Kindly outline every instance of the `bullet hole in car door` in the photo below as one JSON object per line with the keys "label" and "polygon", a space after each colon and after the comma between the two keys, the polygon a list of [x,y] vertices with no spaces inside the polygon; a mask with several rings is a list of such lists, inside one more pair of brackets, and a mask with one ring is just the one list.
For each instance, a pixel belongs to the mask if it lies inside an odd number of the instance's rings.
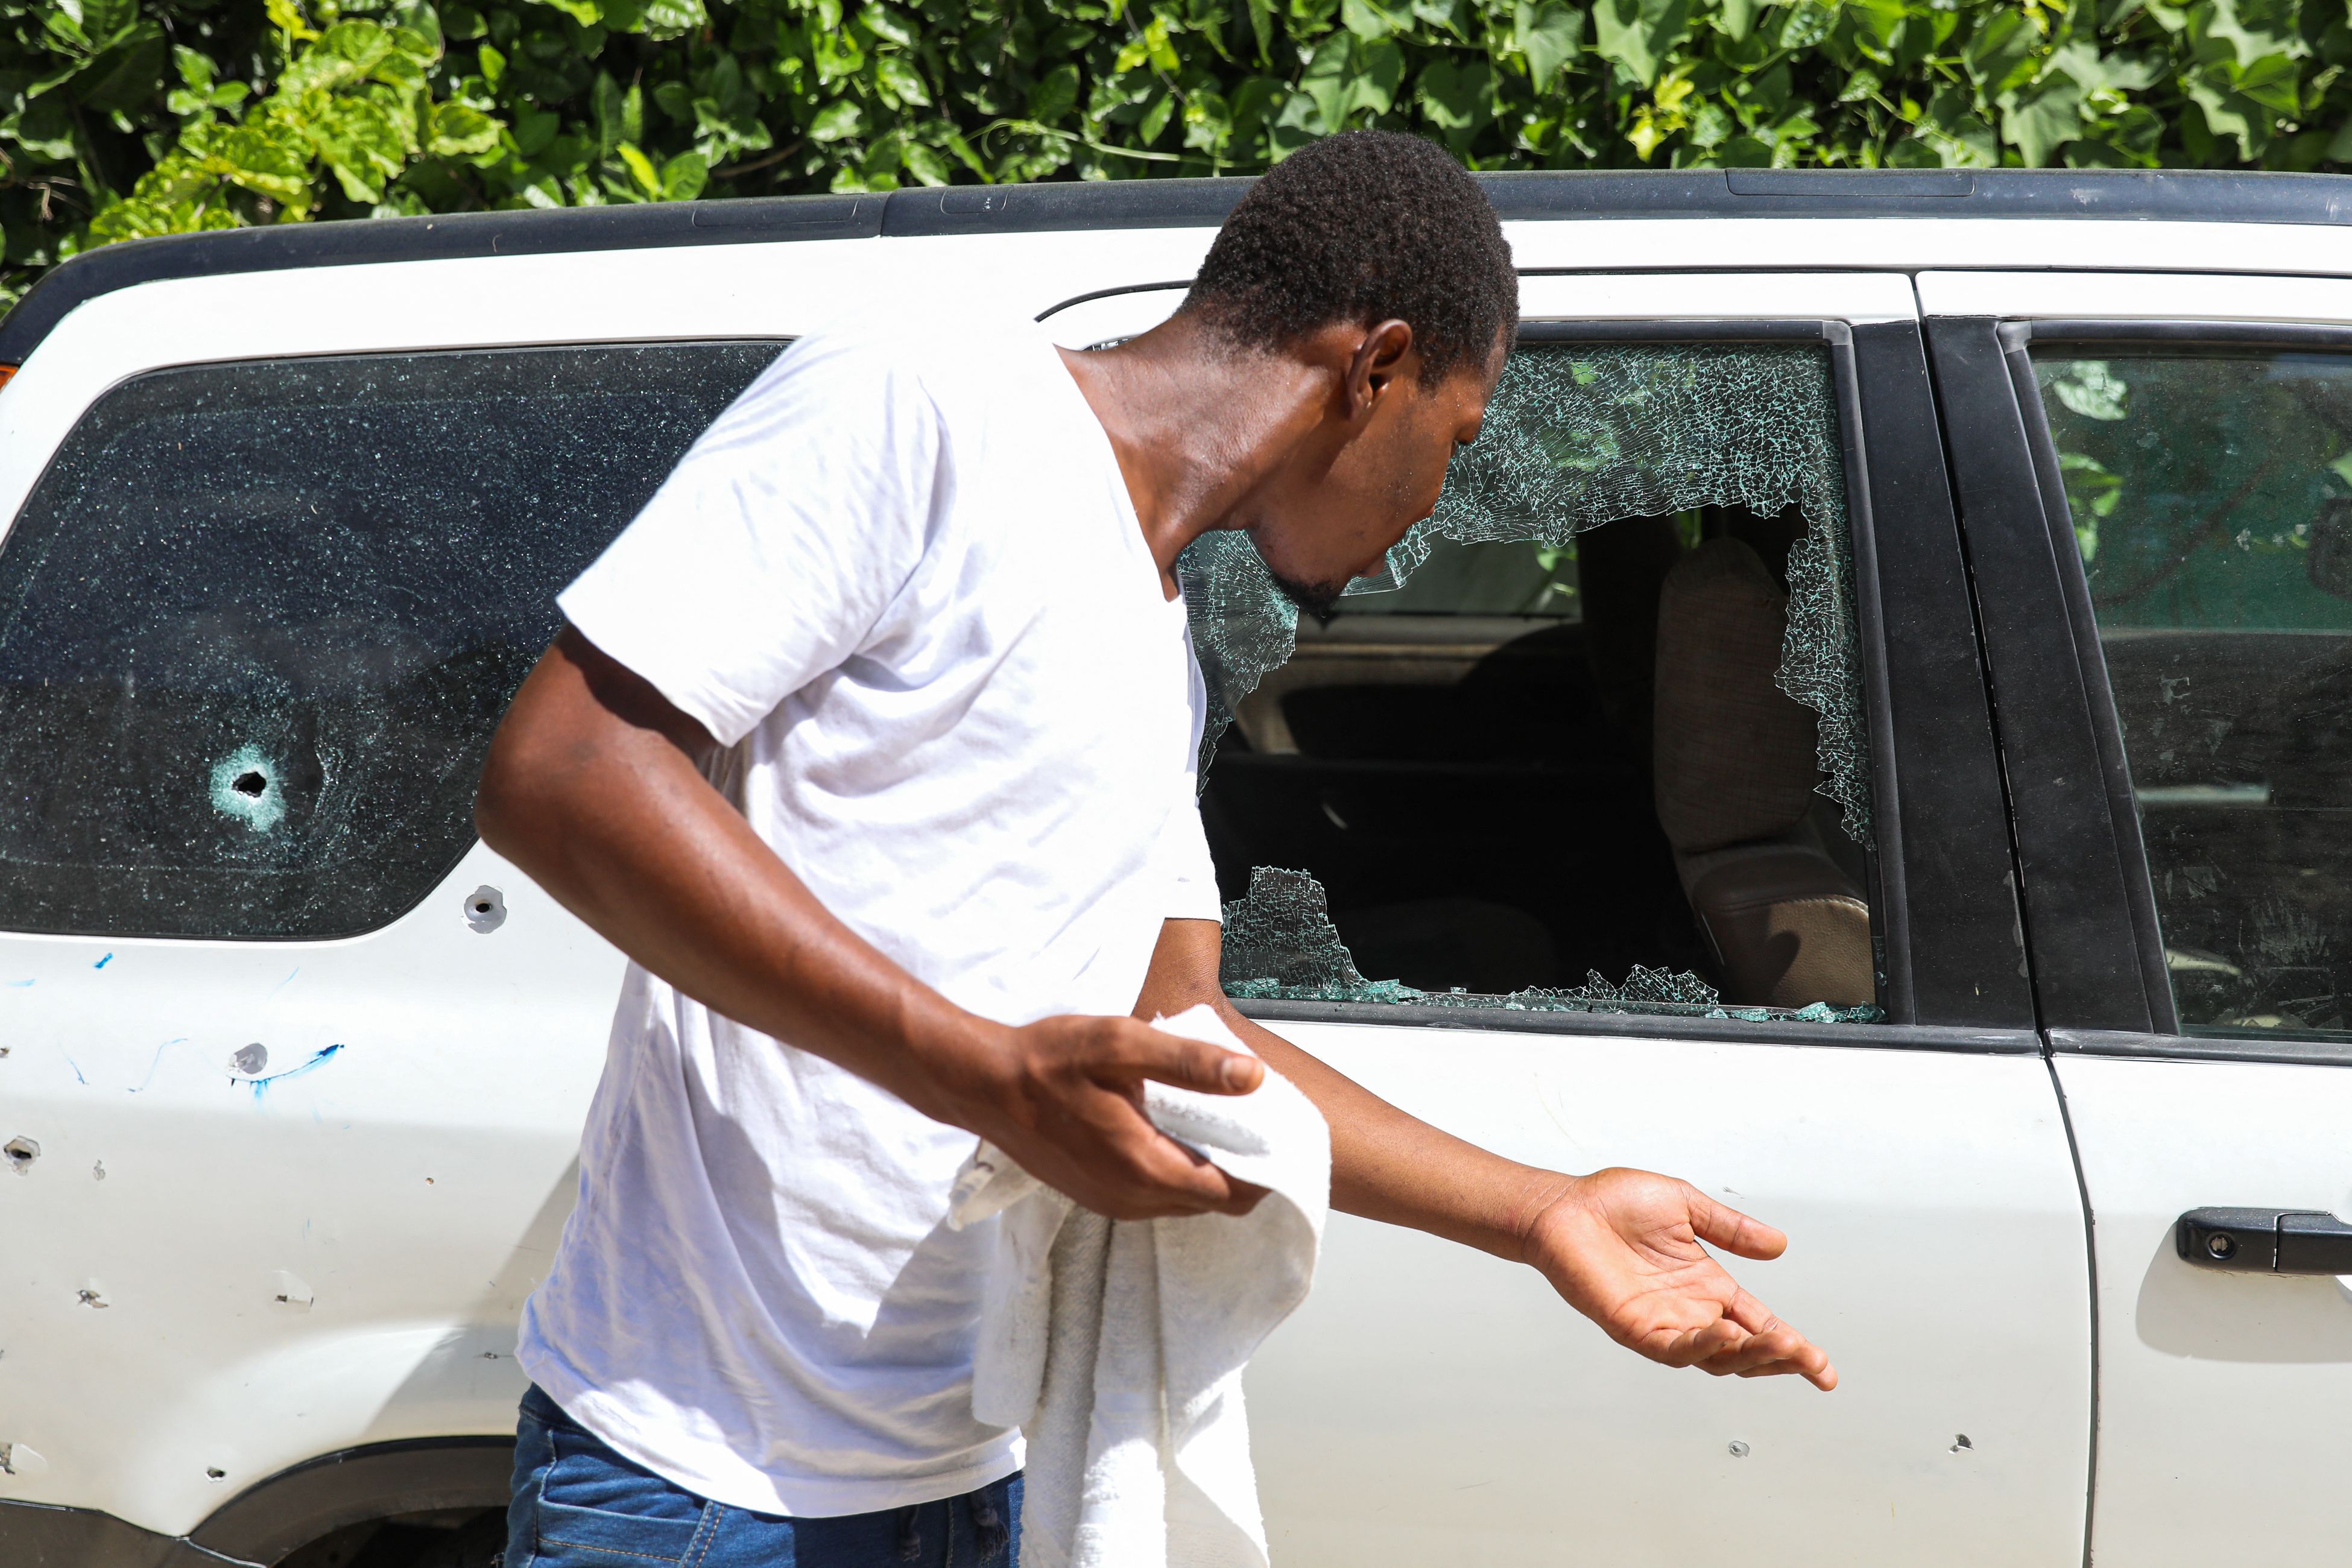
{"label": "bullet hole in car door", "polygon": [[1240,535],[1207,535],[1179,563],[1212,703],[1202,805],[1227,904],[1223,981],[1235,996],[1846,1020],[1881,1017],[1868,897],[1872,795],[1833,364],[1820,345],[1675,342],[1523,346],[1511,356],[1479,440],[1456,456],[1436,512],[1391,551],[1382,574],[1353,583],[1328,621],[1300,620]]}

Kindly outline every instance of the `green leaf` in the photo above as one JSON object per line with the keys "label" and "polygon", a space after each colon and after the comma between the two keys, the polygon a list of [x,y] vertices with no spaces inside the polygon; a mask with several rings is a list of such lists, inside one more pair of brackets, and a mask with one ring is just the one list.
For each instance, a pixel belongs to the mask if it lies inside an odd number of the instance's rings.
{"label": "green leaf", "polygon": [[2001,8],[1993,10],[1979,25],[1962,52],[1963,64],[1987,98],[1991,98],[2030,79],[2035,68],[2032,52],[2040,37],[2021,10]]}
{"label": "green leaf", "polygon": [[878,57],[876,61],[877,80],[886,93],[899,104],[924,107],[930,105],[933,100],[922,78],[907,58],[901,55],[890,54]]}
{"label": "green leaf", "polygon": [[696,199],[706,187],[709,178],[709,163],[701,153],[690,151],[672,157],[662,167],[659,184],[659,198],[667,201],[690,201]]}
{"label": "green leaf", "polygon": [[912,26],[884,5],[869,3],[859,14],[859,22],[871,33],[902,47],[914,47],[916,43],[916,34]]}
{"label": "green leaf", "polygon": [[446,102],[433,106],[425,149],[435,155],[444,157],[469,156],[488,152],[497,144],[501,128],[499,121],[464,103]]}
{"label": "green leaf", "polygon": [[1733,40],[1745,40],[1752,30],[1762,0],[1720,0],[1717,26]]}
{"label": "green leaf", "polygon": [[297,203],[306,199],[310,186],[307,150],[272,132],[271,128],[248,124],[231,129],[221,138],[216,151],[207,161],[227,179],[244,188],[283,202]]}
{"label": "green leaf", "polygon": [[1268,0],[1246,0],[1247,15],[1257,48],[1258,59],[1262,65],[1270,63],[1270,49],[1274,28]]}
{"label": "green leaf", "polygon": [[88,37],[101,47],[133,25],[140,16],[136,0],[79,0],[71,14]]}
{"label": "green leaf", "polygon": [[809,139],[822,143],[835,142],[856,136],[862,128],[863,117],[860,108],[854,100],[843,99],[827,105],[814,117],[808,130]]}
{"label": "green leaf", "polygon": [[100,113],[132,111],[162,96],[168,49],[159,23],[144,19],[117,36],[117,40],[71,78],[65,90],[85,109]]}
{"label": "green leaf", "polygon": [[635,144],[624,142],[615,149],[619,159],[647,199],[660,199],[662,186],[661,180],[649,158]]}
{"label": "green leaf", "polygon": [[1450,144],[1460,146],[1494,117],[1492,68],[1483,58],[1462,64],[1444,57],[1425,67],[1416,83],[1415,97],[1428,121],[1444,132]]}
{"label": "green leaf", "polygon": [[1798,4],[1790,6],[1780,30],[1777,47],[1791,53],[1811,49],[1827,37],[1836,24],[1837,15],[1832,7],[1805,0],[1799,0]]}
{"label": "green leaf", "polygon": [[2264,57],[2245,68],[2234,84],[2237,94],[2288,116],[2300,112],[2300,69],[2294,60],[2282,54]]}
{"label": "green leaf", "polygon": [[622,122],[624,110],[624,95],[618,84],[608,72],[600,71],[593,82],[589,96],[590,114],[595,127],[599,158],[611,156],[621,142],[636,139],[625,134]]}
{"label": "green leaf", "polygon": [[[2272,55],[2299,57],[2308,50],[2293,26],[2295,7],[2261,0],[2203,0],[2189,8],[2189,35],[2200,44],[2218,45],[2237,66],[2248,68]],[[2212,58],[2210,53],[2200,49],[2200,58]]]}
{"label": "green leaf", "polygon": [[1662,71],[1664,60],[1685,33],[1690,0],[1594,0],[1595,52],[1613,62],[1632,83],[1645,89],[1654,85]]}
{"label": "green leaf", "polygon": [[208,94],[215,84],[215,67],[208,58],[191,48],[174,45],[172,51],[173,60],[182,80],[186,86],[200,93]]}
{"label": "green leaf", "polygon": [[1514,41],[1528,61],[1530,81],[1538,95],[1548,89],[1552,79],[1580,49],[1586,13],[1562,0],[1518,0],[1514,16]]}
{"label": "green leaf", "polygon": [[1341,26],[1359,39],[1371,41],[1388,38],[1401,29],[1401,20],[1375,0],[1341,0],[1340,10]]}
{"label": "green leaf", "polygon": [[596,0],[535,0],[536,4],[546,5],[569,16],[584,26],[597,25],[603,20],[603,13]]}
{"label": "green leaf", "polygon": [[2021,159],[2028,167],[2046,166],[2059,145],[2078,136],[2082,130],[2083,89],[2069,77],[2053,72],[2040,86],[2015,96],[2015,102],[2002,110],[2001,136],[2018,149]]}
{"label": "green leaf", "polygon": [[920,184],[929,186],[940,186],[950,183],[951,173],[945,159],[934,149],[919,143],[908,143],[900,150],[901,163]]}
{"label": "green leaf", "polygon": [[709,18],[703,0],[648,0],[644,11],[642,26],[645,35],[655,41],[667,41],[698,31],[709,26]]}
{"label": "green leaf", "polygon": [[1081,74],[1076,65],[1066,62],[1056,67],[1031,88],[1028,100],[1029,119],[1052,127],[1057,124],[1076,107]]}
{"label": "green leaf", "polygon": [[1162,90],[1138,124],[1136,139],[1139,145],[1148,148],[1158,141],[1176,106],[1176,98],[1172,92]]}

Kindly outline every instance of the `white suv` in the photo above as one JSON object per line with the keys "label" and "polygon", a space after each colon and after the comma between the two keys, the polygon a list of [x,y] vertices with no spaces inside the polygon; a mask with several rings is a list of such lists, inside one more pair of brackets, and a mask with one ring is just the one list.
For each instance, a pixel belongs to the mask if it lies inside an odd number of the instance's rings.
{"label": "white suv", "polygon": [[[1712,173],[1487,176],[1522,269],[1523,342],[1489,426],[1395,575],[1296,627],[1230,550],[1187,563],[1195,631],[1228,718],[1202,802],[1230,907],[1227,981],[1244,1008],[1424,1120],[1538,1165],[1673,1170],[1791,1233],[1787,1259],[1739,1270],[1840,1364],[1837,1393],[1669,1373],[1612,1348],[1526,1270],[1417,1235],[1335,1216],[1317,1292],[1250,1373],[1264,1501],[1285,1564],[1666,1563],[2144,1565],[2333,1559],[2352,1523],[2340,1453],[2352,1392],[2352,182],[2324,175]],[[952,190],[274,227],[111,246],[57,268],[1,325],[0,764],[0,1534],[7,1568],[485,1565],[499,1545],[516,1399],[515,1317],[557,1244],[621,959],[473,836],[473,780],[505,702],[557,625],[551,599],[781,344],[851,300],[1034,314],[1072,347],[1131,335],[1174,308],[1240,181]]]}

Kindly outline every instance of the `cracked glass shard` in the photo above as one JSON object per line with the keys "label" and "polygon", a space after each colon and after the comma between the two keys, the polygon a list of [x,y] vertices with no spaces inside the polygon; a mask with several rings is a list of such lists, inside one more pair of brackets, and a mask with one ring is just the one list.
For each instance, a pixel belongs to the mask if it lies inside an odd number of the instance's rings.
{"label": "cracked glass shard", "polygon": [[[1819,791],[1842,807],[1841,826],[1856,844],[1870,841],[1872,803],[1843,455],[1832,369],[1825,349],[1811,345],[1745,344],[1528,345],[1511,354],[1478,439],[1454,457],[1436,510],[1391,551],[1381,572],[1349,584],[1350,596],[1398,588],[1441,540],[1467,543],[1531,540],[1554,548],[1608,522],[1723,505],[1770,518],[1795,507],[1807,525],[1788,556],[1788,623],[1776,684],[1818,716]],[[1201,764],[1203,779],[1235,705],[1294,652],[1297,610],[1276,588],[1244,535],[1214,532],[1195,542],[1178,562],[1196,647],[1211,696]]]}
{"label": "cracked glass shard", "polygon": [[1325,889],[1305,871],[1261,866],[1253,869],[1246,896],[1224,905],[1221,987],[1234,999],[1369,1003],[1512,1011],[1617,1014],[1834,1023],[1882,1022],[1886,1015],[1875,1006],[1834,1007],[1820,1002],[1797,1009],[1725,1005],[1714,987],[1696,973],[1634,965],[1623,984],[1613,984],[1595,971],[1579,988],[1528,988],[1502,994],[1423,991],[1394,980],[1367,980],[1328,916]]}

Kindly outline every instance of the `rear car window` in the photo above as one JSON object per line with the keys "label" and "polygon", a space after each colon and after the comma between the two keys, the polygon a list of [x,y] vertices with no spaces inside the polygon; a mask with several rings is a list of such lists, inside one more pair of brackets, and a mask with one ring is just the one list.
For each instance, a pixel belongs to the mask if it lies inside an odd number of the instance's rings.
{"label": "rear car window", "polygon": [[552,597],[642,506],[696,437],[782,348],[772,342],[396,354],[210,364],[146,373],[111,390],[74,426],[0,548],[0,921],[17,931],[209,938],[331,938],[379,928],[420,902],[473,844],[472,799],[490,737],[521,679],[560,625]]}
{"label": "rear car window", "polygon": [[2352,1030],[2352,355],[2246,350],[2220,351],[2036,344],[2033,356],[2119,718],[2179,1017],[2192,1033],[2343,1035]]}

